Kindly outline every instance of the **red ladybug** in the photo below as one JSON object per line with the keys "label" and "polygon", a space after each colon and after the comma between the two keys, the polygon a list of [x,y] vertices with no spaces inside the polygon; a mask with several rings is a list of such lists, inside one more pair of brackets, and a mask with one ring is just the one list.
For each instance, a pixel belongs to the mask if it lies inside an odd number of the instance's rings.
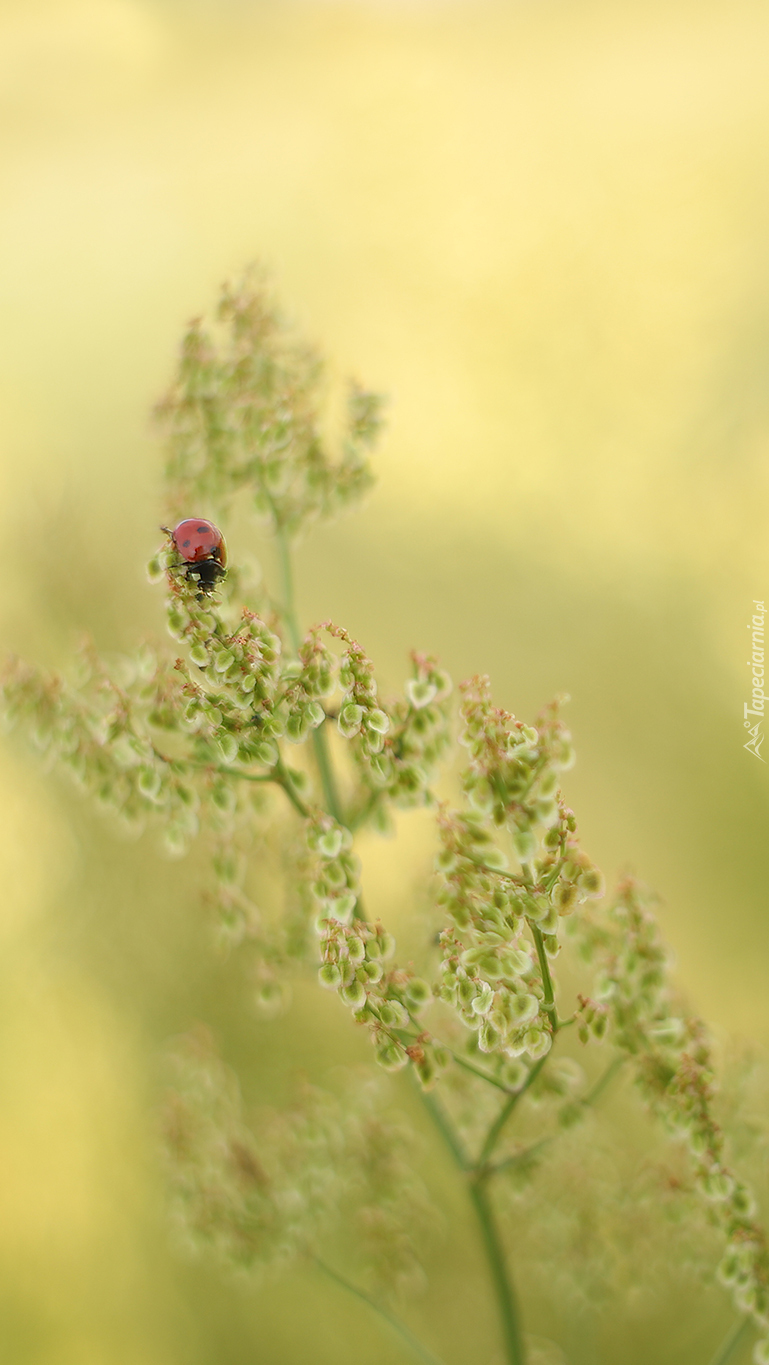
{"label": "red ladybug", "polygon": [[201,518],[182,520],[170,534],[176,549],[187,566],[186,573],[187,578],[198,583],[202,592],[211,592],[226,571],[226,547],[222,534],[212,522]]}

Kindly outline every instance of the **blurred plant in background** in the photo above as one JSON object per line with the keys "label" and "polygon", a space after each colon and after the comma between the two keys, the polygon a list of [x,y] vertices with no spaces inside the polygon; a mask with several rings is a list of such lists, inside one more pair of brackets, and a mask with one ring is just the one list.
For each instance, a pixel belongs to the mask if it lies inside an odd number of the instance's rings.
{"label": "blurred plant in background", "polygon": [[[523,1365],[537,1354],[525,1335],[526,1309],[515,1292],[516,1252],[533,1257],[555,1293],[573,1298],[641,1291],[658,1270],[671,1227],[697,1275],[715,1274],[732,1296],[739,1320],[713,1360],[724,1365],[752,1332],[756,1365],[769,1363],[769,1257],[753,1194],[734,1166],[716,1110],[714,1063],[707,1031],[676,995],[647,892],[628,878],[605,900],[602,876],[583,849],[560,783],[575,756],[556,701],[529,726],[495,705],[486,676],[462,684],[455,709],[451,680],[435,659],[414,653],[400,699],[382,698],[371,659],[343,626],[326,621],[303,632],[294,608],[292,546],[314,520],[333,517],[371,485],[370,454],[380,427],[381,402],[375,394],[351,385],[339,435],[326,432],[320,360],[290,337],[265,285],[249,276],[223,292],[213,324],[193,323],[184,338],[178,374],[157,412],[168,433],[167,513],[225,521],[244,502],[274,537],[280,581],[272,593],[237,563],[210,581],[170,533],[149,566],[150,579],[166,584],[168,631],[182,653],[142,648],[110,669],[88,648],[73,682],[12,660],[2,688],[8,717],[26,724],[36,745],[123,825],[155,828],[174,855],[202,843],[223,939],[253,954],[260,1009],[275,1016],[289,1005],[291,978],[312,969],[371,1039],[374,1060],[383,1072],[410,1071],[476,1215],[508,1365]],[[187,1241],[210,1246],[229,1265],[262,1271],[304,1258],[387,1320],[411,1356],[438,1360],[403,1321],[399,1302],[423,1282],[421,1247],[438,1220],[420,1176],[412,1124],[391,1112],[385,1080],[332,1077],[327,1088],[306,1084],[286,1111],[252,1114],[205,1031],[179,1041],[164,1126],[176,1223]],[[420,961],[401,961],[389,926],[367,915],[355,838],[368,827],[388,834],[394,809],[425,807],[435,816],[435,875]],[[639,1098],[679,1146],[665,1171],[636,1170],[601,1137],[594,1110],[621,1071],[632,1075]],[[572,1206],[538,1195],[538,1167],[571,1171]],[[607,1054],[592,1079],[562,1044],[575,1036],[582,1050]],[[283,854],[283,889],[277,896],[263,873],[276,847]],[[455,727],[466,766],[455,763]],[[633,1274],[617,1274],[624,1253]]]}

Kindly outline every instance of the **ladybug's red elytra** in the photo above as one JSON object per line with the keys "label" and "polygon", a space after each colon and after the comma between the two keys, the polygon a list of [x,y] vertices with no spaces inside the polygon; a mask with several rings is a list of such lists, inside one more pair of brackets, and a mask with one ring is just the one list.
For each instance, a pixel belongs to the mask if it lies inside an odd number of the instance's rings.
{"label": "ladybug's red elytra", "polygon": [[189,518],[180,522],[170,534],[175,548],[187,566],[186,575],[190,580],[198,582],[202,592],[210,592],[216,585],[218,579],[224,576],[227,557],[224,539],[218,528],[211,522],[202,518]]}

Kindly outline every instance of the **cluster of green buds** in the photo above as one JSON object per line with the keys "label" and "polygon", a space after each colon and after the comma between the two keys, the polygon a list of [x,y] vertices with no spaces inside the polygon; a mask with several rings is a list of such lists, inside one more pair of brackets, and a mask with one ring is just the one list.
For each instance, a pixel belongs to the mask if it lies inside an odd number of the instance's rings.
{"label": "cluster of green buds", "polygon": [[405,683],[405,697],[386,709],[379,703],[373,666],[363,649],[341,628],[328,625],[330,632],[346,644],[340,661],[339,682],[343,692],[338,719],[339,732],[351,743],[351,749],[365,788],[364,809],[372,808],[385,797],[397,806],[405,807],[429,804],[433,799],[430,788],[439,762],[448,749],[450,741],[448,700],[452,688],[451,679],[433,658],[412,654],[413,676]]}
{"label": "cluster of green buds", "polygon": [[302,743],[311,731],[326,721],[326,712],[321,700],[329,697],[335,690],[336,658],[321,639],[322,627],[316,627],[310,631],[299,649],[298,659],[290,662],[284,667],[282,674],[283,691],[281,701],[282,709],[287,712],[284,737],[292,743]]}
{"label": "cluster of green buds", "polygon": [[542,844],[549,849],[558,849],[561,839],[544,835],[559,823],[558,773],[574,764],[574,753],[568,732],[560,720],[556,702],[543,715],[537,728],[525,725],[508,712],[492,704],[488,677],[479,676],[462,685],[461,714],[463,725],[459,740],[471,755],[471,762],[463,777],[463,785],[470,808],[490,824],[510,830],[516,856],[522,865],[532,864]]}
{"label": "cluster of green buds", "polygon": [[348,925],[356,911],[360,895],[360,861],[352,851],[352,836],[349,830],[325,814],[318,814],[308,822],[306,832],[307,846],[312,859],[309,876],[312,895],[318,907],[318,929],[329,920]]}
{"label": "cluster of green buds", "polygon": [[438,815],[442,846],[437,862],[442,884],[438,899],[453,924],[441,934],[442,960],[440,997],[455,1010],[465,1026],[477,1033],[477,1047],[486,1054],[497,1054],[500,1060],[527,1055],[533,1061],[547,1054],[552,1042],[552,999],[546,999],[546,989],[535,951],[526,934],[526,905],[513,878],[502,875],[496,867],[499,851],[481,825],[471,817],[456,815],[444,810]]}
{"label": "cluster of green buds", "polygon": [[248,490],[256,509],[292,535],[310,520],[335,514],[361,496],[373,482],[368,456],[381,426],[382,398],[352,383],[337,451],[331,452],[323,438],[321,417],[322,365],[310,348],[291,339],[264,285],[250,275],[223,288],[213,328],[195,319],[184,336],[177,376],[156,412],[168,433],[169,455],[166,474],[178,511],[200,504],[221,510],[240,490]]}
{"label": "cluster of green buds", "polygon": [[368,1027],[379,1065],[391,1072],[412,1063],[422,1084],[430,1087],[448,1060],[448,1054],[417,1024],[417,1018],[433,998],[429,984],[406,969],[394,965],[395,939],[379,924],[365,921],[360,909],[357,861],[350,852],[351,834],[329,817],[318,816],[308,823],[308,845],[315,858],[313,893],[322,908],[316,924],[321,950],[320,985],[336,992],[351,1011],[356,1022]]}
{"label": "cluster of green buds", "polygon": [[[575,816],[563,803],[558,787],[558,771],[574,761],[569,739],[554,706],[547,711],[536,728],[525,726],[506,711],[492,705],[487,678],[477,678],[463,687],[462,740],[472,759],[461,780],[469,808],[460,813],[443,808],[437,817],[442,848],[436,863],[441,882],[438,900],[451,923],[443,935],[442,998],[454,1007],[464,1024],[476,1032],[479,1050],[503,1058],[527,1055],[533,1062],[548,1053],[557,1023],[551,961],[559,954],[559,923],[586,897],[601,895],[603,879],[577,844]],[[507,830],[518,870],[508,870],[509,857],[500,841]]]}
{"label": "cluster of green buds", "polygon": [[7,722],[28,722],[35,742],[52,763],[58,764],[105,809],[124,823],[139,827],[148,822],[161,823],[166,844],[173,850],[184,846],[197,832],[200,795],[184,761],[165,756],[159,749],[160,732],[174,730],[183,699],[183,682],[177,671],[146,650],[118,664],[119,680],[111,676],[91,651],[83,655],[79,687],[70,686],[62,677],[11,659],[5,671],[1,689]]}
{"label": "cluster of green buds", "polygon": [[692,1161],[695,1187],[710,1206],[711,1216],[725,1235],[726,1249],[719,1268],[719,1277],[732,1291],[737,1310],[751,1317],[761,1334],[753,1356],[758,1365],[769,1363],[769,1260],[764,1233],[755,1220],[755,1201],[748,1187],[733,1175],[724,1160],[724,1136],[713,1115],[714,1074],[709,1044],[702,1023],[677,1011],[668,976],[668,956],[646,898],[637,884],[629,880],[622,885],[604,923],[586,928],[601,965],[596,990],[611,1019],[613,1041],[634,1059],[639,1083],[650,1107],[659,1115],[671,1133],[685,1141]]}

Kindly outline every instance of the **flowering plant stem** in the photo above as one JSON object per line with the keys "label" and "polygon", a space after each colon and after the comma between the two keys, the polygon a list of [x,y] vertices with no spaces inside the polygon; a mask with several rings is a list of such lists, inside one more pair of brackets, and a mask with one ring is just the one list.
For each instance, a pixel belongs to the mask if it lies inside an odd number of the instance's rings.
{"label": "flowering plant stem", "polygon": [[737,1322],[730,1331],[711,1361],[709,1365],[726,1365],[733,1357],[735,1352],[745,1339],[751,1326],[749,1319],[745,1318]]}
{"label": "flowering plant stem", "polygon": [[444,1365],[439,1357],[426,1348],[402,1321],[363,1290],[354,1284],[316,1256],[315,1264],[324,1274],[349,1293],[367,1305],[385,1321],[410,1348],[413,1353],[427,1365]]}
{"label": "flowering plant stem", "polygon": [[490,1171],[485,1165],[484,1154],[488,1140],[477,1163],[471,1163],[464,1152],[460,1140],[442,1106],[429,1092],[421,1091],[425,1106],[459,1169],[468,1176],[468,1193],[480,1227],[482,1241],[489,1268],[500,1317],[508,1365],[525,1365],[525,1356],[516,1297],[505,1254],[486,1188],[486,1181]]}

